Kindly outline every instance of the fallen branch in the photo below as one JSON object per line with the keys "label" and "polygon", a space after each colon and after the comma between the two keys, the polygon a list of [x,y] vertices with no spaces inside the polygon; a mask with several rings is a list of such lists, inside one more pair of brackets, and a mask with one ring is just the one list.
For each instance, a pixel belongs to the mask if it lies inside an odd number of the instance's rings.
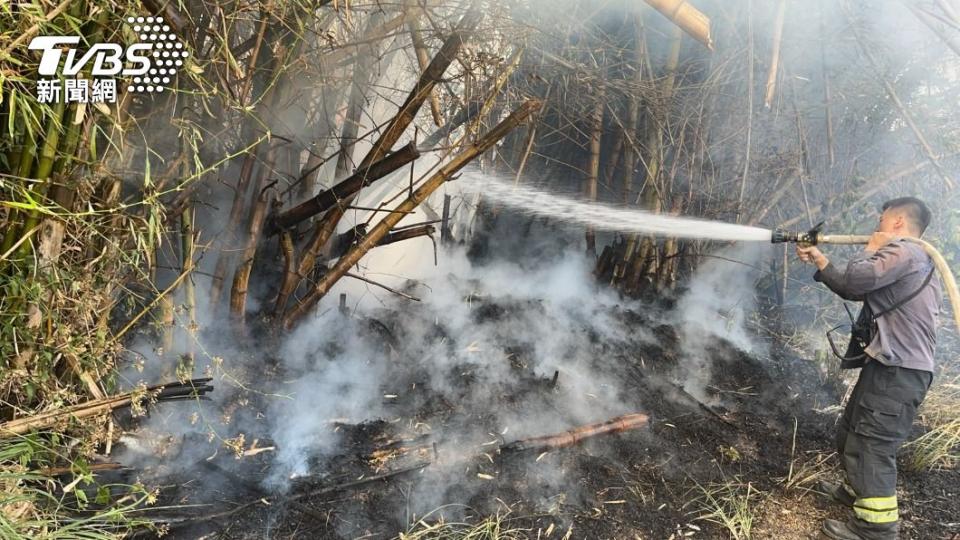
{"label": "fallen branch", "polygon": [[0,425],[0,438],[4,438],[24,434],[31,430],[47,428],[69,417],[84,418],[112,411],[130,405],[137,399],[142,397],[156,402],[176,400],[186,398],[195,399],[214,389],[206,383],[212,381],[211,377],[187,381],[147,387],[145,391],[139,389],[103,399],[90,400],[79,404],[6,422]]}
{"label": "fallen branch", "polygon": [[394,294],[410,300],[420,302],[420,299],[397,290],[359,275],[347,272],[345,276],[362,281],[367,283],[384,289]]}
{"label": "fallen branch", "polygon": [[500,452],[504,453],[561,448],[574,445],[586,439],[602,435],[618,433],[639,428],[647,425],[649,420],[648,416],[640,413],[635,413],[616,417],[606,421],[582,426],[557,434],[518,440],[504,445],[500,447]]}
{"label": "fallen branch", "polygon": [[283,320],[283,326],[289,329],[312,308],[349,269],[355,264],[371,249],[405,216],[405,212],[413,210],[445,182],[474,159],[486,151],[534,112],[540,109],[541,103],[536,100],[527,100],[506,119],[455,157],[430,178],[407,199],[396,208],[397,211],[389,214],[380,222],[354,247],[337,262],[329,272],[320,279],[304,301],[290,310]]}

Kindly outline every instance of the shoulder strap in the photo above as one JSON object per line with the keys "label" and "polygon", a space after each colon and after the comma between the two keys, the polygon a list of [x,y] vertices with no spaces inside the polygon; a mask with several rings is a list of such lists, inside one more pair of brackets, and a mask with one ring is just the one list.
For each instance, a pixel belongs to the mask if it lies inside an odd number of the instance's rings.
{"label": "shoulder strap", "polygon": [[886,309],[872,315],[871,319],[875,321],[880,316],[900,308],[921,293],[927,286],[929,284],[936,269],[932,264],[931,269],[920,287],[909,295],[905,297]]}

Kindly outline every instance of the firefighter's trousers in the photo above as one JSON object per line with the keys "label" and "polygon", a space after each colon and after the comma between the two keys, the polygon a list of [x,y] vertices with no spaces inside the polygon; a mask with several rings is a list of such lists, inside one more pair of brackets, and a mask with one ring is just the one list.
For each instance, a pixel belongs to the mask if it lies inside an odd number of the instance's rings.
{"label": "firefighter's trousers", "polygon": [[875,360],[868,360],[862,369],[839,424],[836,443],[847,477],[847,488],[856,499],[853,507],[855,518],[850,524],[859,535],[871,540],[885,540],[898,538],[899,521],[896,491],[896,454],[910,432],[918,407],[922,402],[932,381],[932,372],[887,366]]}

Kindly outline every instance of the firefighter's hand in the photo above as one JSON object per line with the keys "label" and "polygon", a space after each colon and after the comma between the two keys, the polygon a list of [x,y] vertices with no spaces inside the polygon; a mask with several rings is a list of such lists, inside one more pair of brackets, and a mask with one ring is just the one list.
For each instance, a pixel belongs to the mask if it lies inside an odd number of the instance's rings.
{"label": "firefighter's hand", "polygon": [[798,244],[796,248],[796,252],[799,259],[803,262],[813,264],[819,269],[821,270],[829,264],[829,261],[823,253],[815,246],[803,246]]}
{"label": "firefighter's hand", "polygon": [[880,248],[898,239],[900,237],[891,233],[878,231],[873,233],[870,238],[865,250],[871,252],[877,251]]}

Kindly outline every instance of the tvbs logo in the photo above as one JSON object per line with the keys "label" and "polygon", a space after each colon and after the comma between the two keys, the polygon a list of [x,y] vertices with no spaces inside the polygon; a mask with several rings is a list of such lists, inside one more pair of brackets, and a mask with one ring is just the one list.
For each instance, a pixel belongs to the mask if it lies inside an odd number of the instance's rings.
{"label": "tvbs logo", "polygon": [[[170,84],[178,69],[182,67],[189,54],[168,25],[164,24],[162,17],[129,17],[127,21],[139,38],[139,42],[126,47],[113,43],[95,43],[83,53],[77,47],[82,39],[78,36],[37,36],[30,43],[28,49],[42,51],[38,72],[41,77],[38,81],[37,92],[38,101],[46,103],[65,101],[86,103],[115,102],[117,97],[115,76],[123,77],[128,85],[126,89],[130,92],[161,92]],[[91,78],[76,77],[82,74]]]}

